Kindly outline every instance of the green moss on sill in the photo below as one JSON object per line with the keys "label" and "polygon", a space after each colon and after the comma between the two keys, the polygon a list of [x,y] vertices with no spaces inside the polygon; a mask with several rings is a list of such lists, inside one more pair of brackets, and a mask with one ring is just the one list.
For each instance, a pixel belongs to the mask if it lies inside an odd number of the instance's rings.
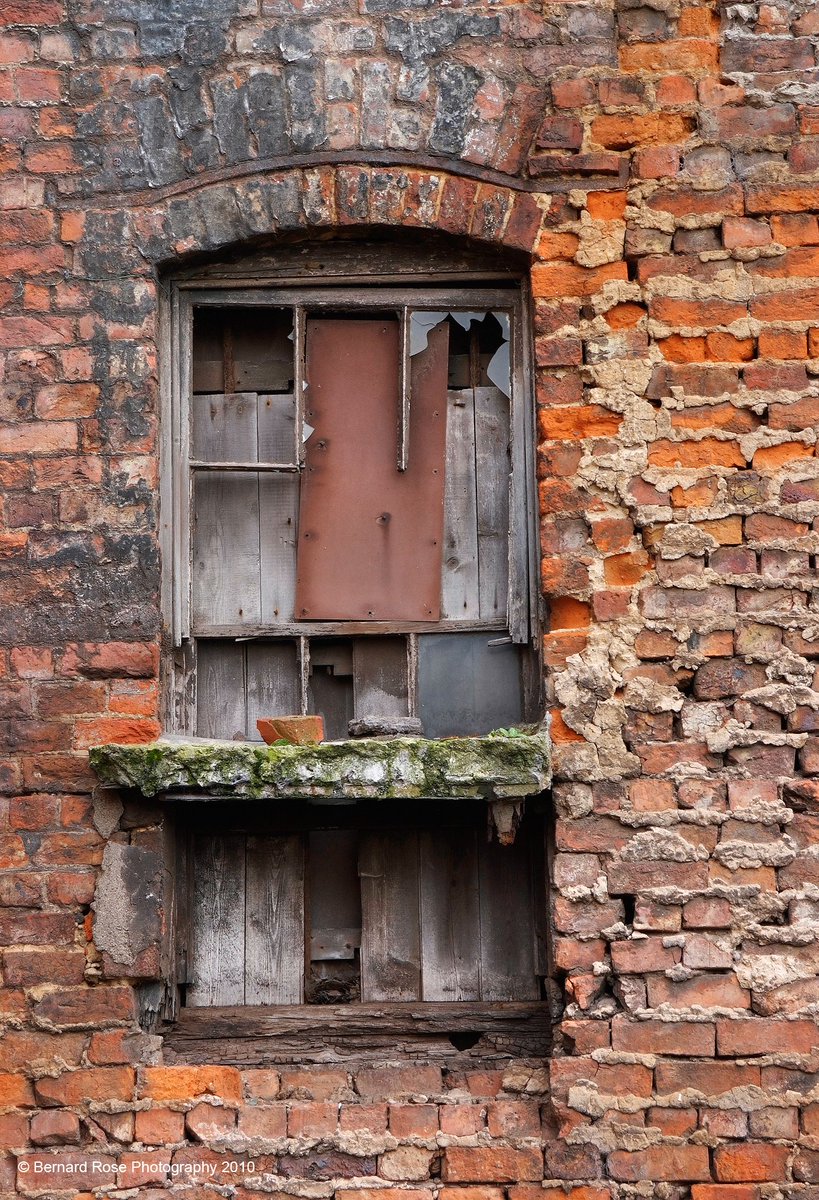
{"label": "green moss on sill", "polygon": [[369,738],[307,746],[286,745],[265,747],[257,744],[169,738],[142,745],[107,745],[91,750],[89,761],[105,785],[136,789],[147,797],[168,792],[241,796],[247,798],[457,798],[514,799],[542,792],[550,782],[549,740],[545,730],[529,734],[434,740],[412,737],[381,739]]}

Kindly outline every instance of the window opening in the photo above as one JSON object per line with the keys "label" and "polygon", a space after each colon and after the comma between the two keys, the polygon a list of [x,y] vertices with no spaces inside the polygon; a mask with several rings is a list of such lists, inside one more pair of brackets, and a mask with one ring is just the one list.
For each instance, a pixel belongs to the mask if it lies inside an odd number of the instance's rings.
{"label": "window opening", "polygon": [[[258,717],[319,712],[329,739],[410,718],[430,737],[480,733],[539,717],[536,622],[531,611],[528,408],[522,388],[521,312],[514,290],[440,294],[444,304],[406,289],[249,289],[230,291],[181,289],[177,318],[183,366],[178,378],[175,564],[179,694],[177,730],[202,736],[257,740]],[[325,658],[344,647],[343,662]]]}

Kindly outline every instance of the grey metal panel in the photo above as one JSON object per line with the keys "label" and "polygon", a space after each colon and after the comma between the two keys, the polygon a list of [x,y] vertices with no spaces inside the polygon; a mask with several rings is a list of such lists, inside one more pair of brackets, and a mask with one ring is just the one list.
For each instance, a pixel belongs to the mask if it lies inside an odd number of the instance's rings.
{"label": "grey metal panel", "polygon": [[490,645],[498,636],[483,632],[459,634],[425,634],[418,637],[418,715],[422,720],[425,736],[432,738],[448,736],[485,734],[493,729],[518,723],[523,718],[520,676],[520,650],[512,644]]}

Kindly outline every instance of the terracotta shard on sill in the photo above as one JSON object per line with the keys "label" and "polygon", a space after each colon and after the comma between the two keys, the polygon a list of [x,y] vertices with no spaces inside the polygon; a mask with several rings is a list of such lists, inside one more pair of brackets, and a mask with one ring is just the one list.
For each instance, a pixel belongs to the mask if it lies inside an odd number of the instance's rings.
{"label": "terracotta shard on sill", "polygon": [[316,715],[294,715],[281,717],[261,718],[256,721],[257,728],[264,741],[269,745],[284,741],[289,744],[302,745],[317,744],[324,740],[324,730],[323,717]]}

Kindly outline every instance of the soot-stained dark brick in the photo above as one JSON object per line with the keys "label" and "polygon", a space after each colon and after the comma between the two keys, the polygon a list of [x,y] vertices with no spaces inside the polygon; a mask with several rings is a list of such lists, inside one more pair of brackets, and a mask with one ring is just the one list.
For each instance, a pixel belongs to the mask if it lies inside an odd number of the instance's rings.
{"label": "soot-stained dark brick", "polygon": [[288,147],[286,124],[284,85],[281,74],[268,71],[260,71],[249,78],[247,89],[250,128],[256,140],[259,155],[263,157],[283,153]]}
{"label": "soot-stained dark brick", "polygon": [[317,69],[296,63],[289,66],[286,72],[286,82],[290,113],[290,125],[293,148],[298,151],[308,151],[318,149],[326,139],[326,121],[322,105],[319,78]]}
{"label": "soot-stained dark brick", "polygon": [[617,21],[619,34],[621,41],[629,42],[661,42],[671,38],[671,28],[667,17],[663,13],[647,7],[641,7],[618,13]]}
{"label": "soot-stained dark brick", "polygon": [[219,24],[209,23],[197,23],[189,26],[185,34],[182,56],[183,61],[196,67],[209,66],[215,63],[229,49],[229,42],[227,21]]}
{"label": "soot-stained dark brick", "polygon": [[210,82],[210,89],[214,104],[214,130],[221,151],[228,165],[246,161],[251,156],[250,133],[247,118],[247,99],[245,86],[238,86],[232,79],[222,78]]}
{"label": "soot-stained dark brick", "polygon": [[481,75],[472,68],[455,63],[443,63],[436,72],[437,96],[434,122],[430,139],[430,148],[444,154],[458,154],[464,147],[467,126],[475,96],[482,83]]}
{"label": "soot-stained dark brick", "polygon": [[195,68],[181,67],[169,72],[169,78],[172,85],[169,94],[169,101],[174,120],[183,137],[192,129],[202,125],[207,119],[203,96],[203,72]]}
{"label": "soot-stained dark brick", "polygon": [[130,274],[141,269],[138,252],[132,242],[130,215],[123,212],[88,212],[81,255],[82,271],[88,279],[121,278],[123,273]]}
{"label": "soot-stained dark brick", "polygon": [[128,279],[120,279],[108,282],[104,288],[95,289],[91,298],[91,309],[109,321],[125,324],[137,325],[146,319],[156,306],[153,295],[135,281]]}
{"label": "soot-stained dark brick", "polygon": [[284,62],[309,62],[313,61],[319,49],[320,43],[320,29],[313,23],[286,23],[279,31],[279,49]]}
{"label": "soot-stained dark brick", "polygon": [[466,37],[477,39],[496,40],[500,32],[500,22],[498,17],[449,11],[423,21],[392,18],[385,21],[386,35],[386,46],[389,51],[398,53],[406,62],[436,56],[453,46],[460,39]]}
{"label": "soot-stained dark brick", "polygon": [[333,1178],[350,1178],[376,1175],[377,1165],[374,1157],[358,1157],[337,1151],[329,1151],[324,1153],[312,1153],[308,1158],[289,1155],[282,1156],[278,1163],[280,1173],[287,1178],[300,1178],[318,1180]]}
{"label": "soot-stained dark brick", "polygon": [[159,96],[152,96],[135,103],[135,110],[140,131],[140,137],[143,154],[150,179],[157,184],[165,183],[178,176],[180,169],[180,147],[173,128],[172,119],[165,100]]}
{"label": "soot-stained dark brick", "polygon": [[160,21],[147,21],[139,24],[138,38],[140,51],[145,58],[156,59],[168,58],[181,54],[186,34],[186,29],[184,25],[178,22]]}

